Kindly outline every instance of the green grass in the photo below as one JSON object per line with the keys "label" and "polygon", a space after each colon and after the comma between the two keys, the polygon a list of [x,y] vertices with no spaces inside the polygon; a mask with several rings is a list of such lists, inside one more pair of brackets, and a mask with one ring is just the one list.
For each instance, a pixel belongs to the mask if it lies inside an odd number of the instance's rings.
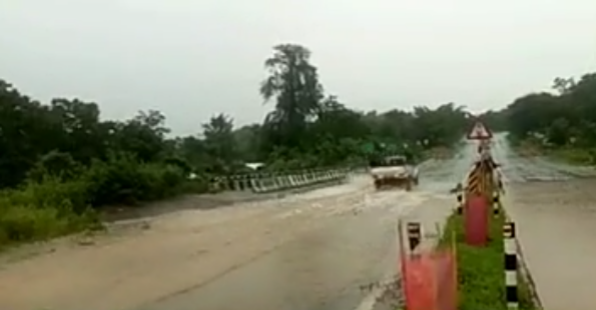
{"label": "green grass", "polygon": [[[453,233],[455,231],[458,260],[458,279],[459,305],[458,310],[477,310],[481,309],[492,310],[506,310],[503,252],[502,224],[505,216],[491,217],[490,226],[490,241],[486,247],[472,247],[465,244],[463,216],[454,214],[448,219],[441,244],[450,244]],[[532,303],[527,283],[519,279],[520,310],[536,310]]]}
{"label": "green grass", "polygon": [[577,148],[563,148],[559,149],[555,149],[547,151],[547,155],[551,158],[558,161],[562,161],[566,163],[578,165],[587,165],[594,164],[594,152],[593,150]]}
{"label": "green grass", "polygon": [[532,141],[531,139],[521,141],[517,140],[512,145],[515,151],[522,156],[545,156],[553,160],[574,165],[591,165],[596,164],[596,149],[592,148],[585,148],[568,146],[562,147],[547,147],[542,145],[536,141]]}

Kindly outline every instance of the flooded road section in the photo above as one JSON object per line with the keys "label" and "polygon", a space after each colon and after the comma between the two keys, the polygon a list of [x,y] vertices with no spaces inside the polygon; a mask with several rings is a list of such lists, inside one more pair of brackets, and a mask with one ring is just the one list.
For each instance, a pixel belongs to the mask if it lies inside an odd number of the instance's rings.
{"label": "flooded road section", "polygon": [[222,310],[249,309],[272,310],[343,310],[356,308],[366,293],[361,291],[360,286],[373,283],[397,270],[395,225],[400,215],[421,216],[428,221],[438,220],[445,216],[455,201],[447,193],[454,183],[445,171],[454,167],[454,161],[433,163],[422,170],[421,186],[408,193],[402,190],[374,192],[369,176],[355,176],[347,184],[315,190],[281,199],[241,204],[220,209],[179,211],[153,218],[144,230],[131,230],[97,238],[92,246],[59,245],[50,253],[2,266],[0,272],[0,309],[22,310],[45,309],[76,310],[180,310],[189,309]]}
{"label": "flooded road section", "polygon": [[508,180],[507,185],[508,193],[503,199],[506,208],[517,224],[518,238],[522,246],[525,259],[536,283],[537,289],[545,309],[552,310],[587,310],[596,308],[596,241],[596,174],[596,170],[588,167],[576,167],[550,162],[540,158],[522,158],[515,155],[506,144],[503,137],[499,137],[495,152],[497,158],[503,165],[503,172]]}
{"label": "flooded road section", "polygon": [[[0,309],[23,310],[53,309],[60,310],[242,310],[249,309],[272,310],[362,310],[362,300],[369,298],[361,287],[386,279],[397,271],[395,224],[399,218],[421,221],[427,228],[442,220],[454,205],[455,199],[447,193],[468,171],[475,154],[475,145],[471,142],[452,160],[427,162],[421,170],[420,186],[409,193],[400,190],[375,192],[367,176],[354,176],[348,183],[272,200],[238,204],[224,208],[183,210],[160,215],[151,219],[143,229],[130,229],[96,237],[93,244],[84,246],[74,243],[55,243],[51,252],[0,266]],[[596,179],[591,178],[596,174],[592,168],[571,167],[537,158],[517,157],[507,145],[503,136],[497,136],[493,151],[497,161],[502,162],[508,191],[502,201],[518,225],[519,239],[546,309],[593,309],[596,304],[594,285],[596,248]]]}

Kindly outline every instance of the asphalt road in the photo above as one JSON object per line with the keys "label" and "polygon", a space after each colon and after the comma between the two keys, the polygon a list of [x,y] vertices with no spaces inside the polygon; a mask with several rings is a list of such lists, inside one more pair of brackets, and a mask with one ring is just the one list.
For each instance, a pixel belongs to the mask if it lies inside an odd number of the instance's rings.
{"label": "asphalt road", "polygon": [[22,310],[43,309],[78,310],[178,310],[193,309],[220,310],[249,309],[272,310],[336,310],[357,309],[370,292],[361,288],[388,278],[397,272],[396,237],[395,229],[398,218],[416,218],[434,229],[434,223],[442,220],[453,206],[454,198],[447,193],[469,167],[471,155],[462,155],[453,160],[429,162],[421,170],[421,185],[409,193],[399,190],[375,192],[368,176],[355,176],[348,183],[272,200],[239,204],[230,207],[206,210],[191,208],[157,216],[141,229],[132,229],[94,238],[92,245],[83,246],[70,242],[55,243],[48,253],[3,265],[0,269],[0,309]]}
{"label": "asphalt road", "polygon": [[505,206],[517,224],[519,239],[523,249],[523,255],[536,283],[538,292],[546,310],[587,310],[596,308],[596,267],[594,263],[596,259],[596,192],[596,169],[589,167],[580,167],[551,162],[543,158],[524,158],[515,155],[506,143],[503,135],[497,136],[494,153],[498,161],[502,162],[508,192],[504,199]]}
{"label": "asphalt road", "polygon": [[[189,208],[155,217],[141,229],[133,229],[96,237],[91,245],[70,242],[54,243],[48,253],[0,266],[0,309],[23,310],[42,309],[77,310],[184,310],[188,309],[223,310],[249,309],[272,310],[329,310],[370,309],[370,293],[361,287],[385,280],[397,272],[395,225],[398,219],[421,221],[428,231],[444,219],[456,202],[448,191],[465,176],[475,156],[475,144],[469,144],[454,159],[427,162],[421,169],[421,185],[409,193],[402,191],[374,191],[368,176],[356,176],[345,184],[272,200],[239,204],[229,207],[204,210]],[[572,306],[565,309],[583,310],[581,301],[589,297],[590,282],[572,282],[596,277],[596,270],[589,263],[596,255],[596,243],[588,241],[596,229],[595,214],[591,206],[590,170],[554,164],[542,159],[527,159],[516,157],[504,142],[503,137],[497,137],[494,149],[496,158],[503,163],[508,189],[505,199],[506,207],[519,222],[520,235],[526,257],[537,281],[546,305],[558,298]],[[567,287],[568,298],[555,291]],[[560,254],[562,249],[572,254]]]}

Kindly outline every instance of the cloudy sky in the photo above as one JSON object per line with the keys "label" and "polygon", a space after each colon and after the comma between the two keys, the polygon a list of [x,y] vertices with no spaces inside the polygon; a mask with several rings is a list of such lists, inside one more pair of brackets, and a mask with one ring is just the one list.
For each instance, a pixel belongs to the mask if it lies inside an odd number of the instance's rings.
{"label": "cloudy sky", "polygon": [[424,105],[434,106],[451,101],[467,106],[473,111],[502,107],[521,94],[548,88],[554,77],[579,75],[596,68],[596,0],[508,0],[492,1],[470,0],[243,0],[0,0],[0,76],[34,98],[45,101],[53,97],[75,97],[100,103],[104,118],[128,118],[141,109],[160,109],[167,117],[169,126],[178,134],[198,132],[201,123],[215,113],[224,112],[233,116],[238,124],[260,121],[271,106],[263,106],[257,87],[265,75],[262,63],[276,43],[299,43],[311,49],[326,90],[354,108],[383,110]]}

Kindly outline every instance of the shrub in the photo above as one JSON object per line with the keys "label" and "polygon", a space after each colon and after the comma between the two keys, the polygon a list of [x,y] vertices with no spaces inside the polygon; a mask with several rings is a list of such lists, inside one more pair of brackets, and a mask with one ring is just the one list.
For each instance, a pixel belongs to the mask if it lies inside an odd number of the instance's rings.
{"label": "shrub", "polygon": [[31,206],[17,205],[13,205],[7,208],[2,208],[2,214],[0,217],[0,244],[4,244],[10,241],[14,242],[18,242],[34,240],[44,237],[50,237],[64,233],[70,230],[70,224],[67,217],[61,217],[58,209],[52,208],[38,208]]}
{"label": "shrub", "polygon": [[202,175],[197,175],[193,178],[185,181],[182,185],[180,191],[188,193],[205,193],[211,191],[211,179],[209,175],[205,174],[200,174]]}
{"label": "shrub", "polygon": [[121,203],[130,204],[136,204],[140,202],[164,198],[177,193],[182,184],[186,179],[184,171],[177,166],[168,164],[146,164],[140,163],[132,157],[125,154],[121,154],[116,156],[112,156],[107,162],[95,161],[86,172],[83,177],[89,185],[89,197],[92,205],[96,207],[111,204],[117,204]]}
{"label": "shrub", "polygon": [[38,208],[43,208],[48,207],[55,208],[64,212],[74,212],[80,214],[86,211],[90,204],[89,198],[88,185],[85,181],[79,179],[67,181],[62,181],[60,178],[51,176],[44,176],[40,182],[33,181],[29,181],[19,188],[15,190],[5,190],[0,196],[0,201],[10,205],[19,205],[32,206]]}
{"label": "shrub", "polygon": [[45,177],[42,182],[29,182],[19,189],[0,192],[0,248],[11,242],[22,242],[55,237],[69,232],[78,230],[98,222],[98,216],[88,208],[86,201],[86,188],[85,183],[78,181],[61,182],[57,177]]}
{"label": "shrub", "polygon": [[174,195],[180,192],[182,185],[186,180],[186,173],[177,166],[166,164],[147,164],[139,167],[142,178],[146,183],[142,185],[140,200],[153,200],[160,199]]}
{"label": "shrub", "polygon": [[27,174],[28,181],[29,180],[41,182],[43,178],[49,175],[59,177],[62,179],[71,179],[75,177],[80,173],[82,168],[80,164],[75,161],[70,154],[56,151],[51,151],[40,158],[39,160]]}
{"label": "shrub", "polygon": [[96,225],[100,222],[96,210],[106,205],[121,204],[136,204],[140,202],[165,198],[185,191],[204,192],[208,187],[208,183],[203,177],[188,181],[185,171],[179,164],[165,163],[141,163],[128,154],[114,154],[106,161],[94,161],[88,168],[79,170],[79,175],[66,178],[62,175],[51,173],[46,169],[40,169],[35,172],[45,171],[16,189],[0,191],[0,247],[12,242],[20,242],[50,238]]}
{"label": "shrub", "polygon": [[166,158],[164,161],[165,164],[176,166],[181,169],[184,173],[185,175],[189,175],[191,174],[193,169],[187,161],[183,159],[175,157],[170,157],[172,158]]}
{"label": "shrub", "polygon": [[575,164],[583,165],[590,164],[594,164],[594,157],[595,153],[594,149],[570,148],[563,148],[559,149],[553,150],[549,153],[556,159],[558,159],[568,163]]}

